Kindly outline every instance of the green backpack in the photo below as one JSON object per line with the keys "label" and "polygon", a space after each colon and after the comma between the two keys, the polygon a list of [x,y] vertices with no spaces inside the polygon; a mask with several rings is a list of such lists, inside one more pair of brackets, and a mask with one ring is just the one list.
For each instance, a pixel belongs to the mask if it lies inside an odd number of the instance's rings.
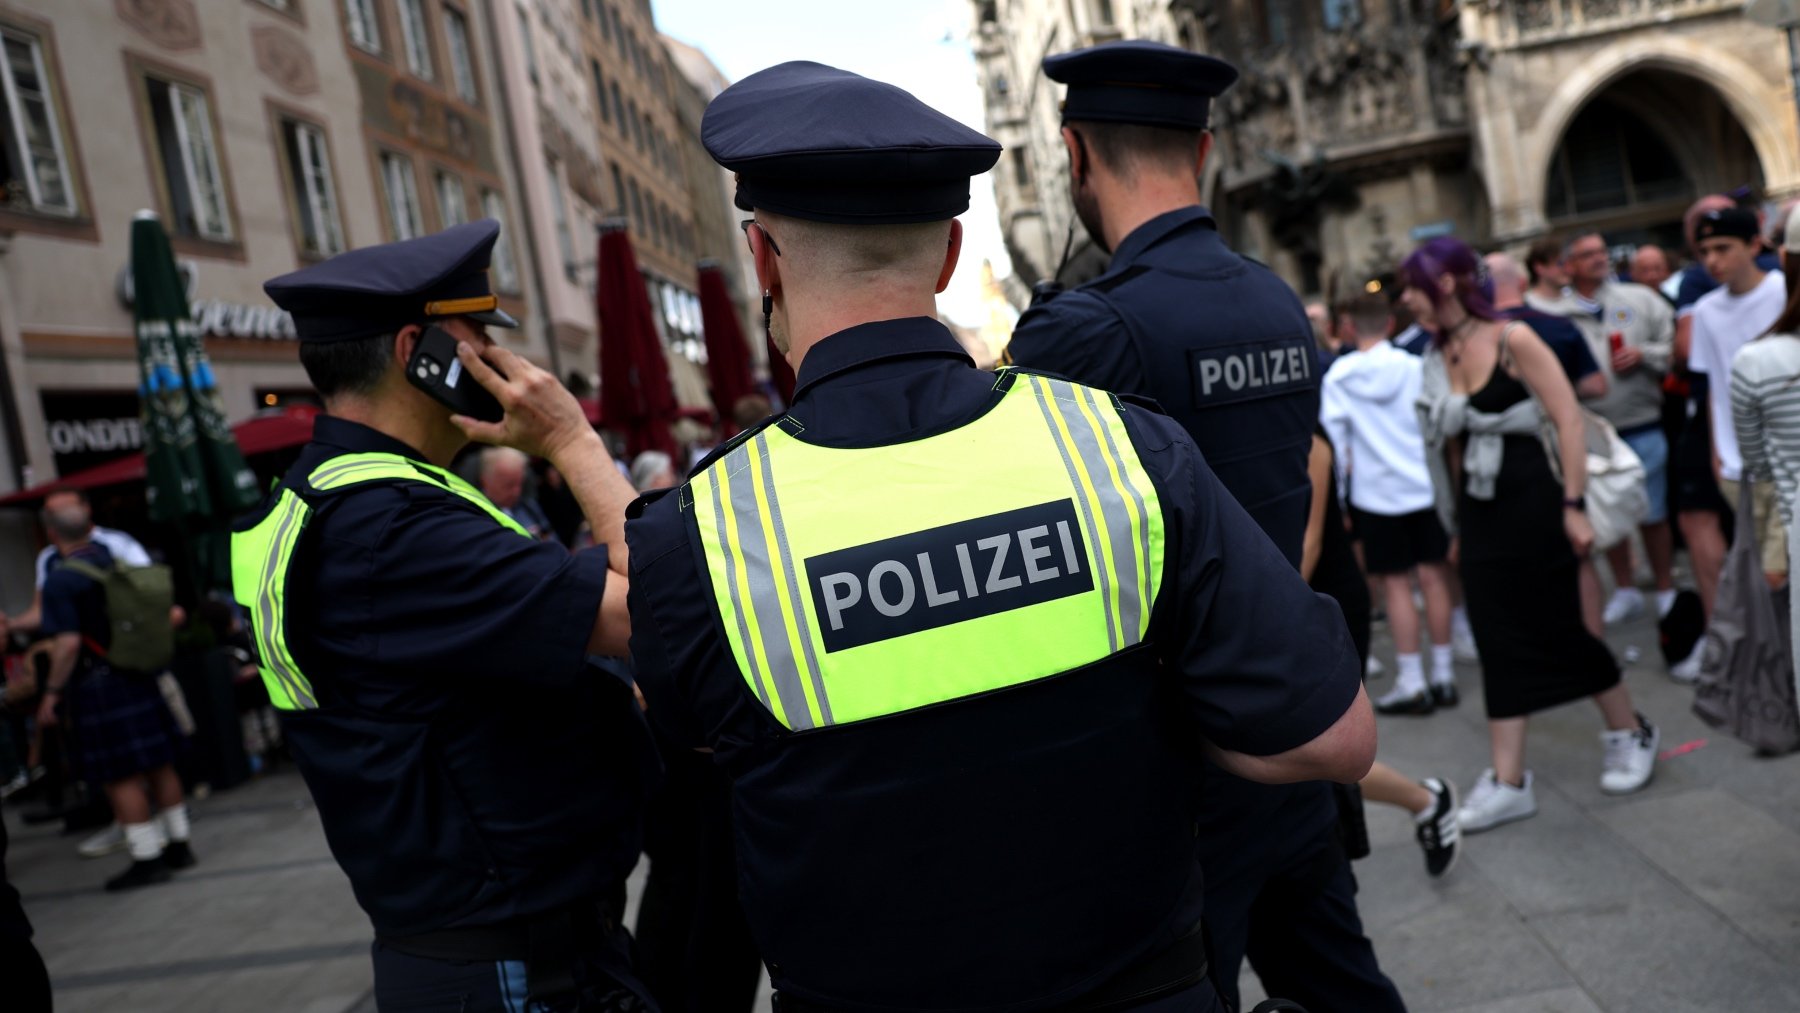
{"label": "green backpack", "polygon": [[160,564],[138,567],[115,561],[109,570],[83,561],[70,559],[62,565],[97,582],[103,588],[111,632],[110,646],[104,652],[91,645],[114,669],[145,674],[160,674],[174,659],[174,631],[169,617],[174,601],[172,573],[168,566]]}

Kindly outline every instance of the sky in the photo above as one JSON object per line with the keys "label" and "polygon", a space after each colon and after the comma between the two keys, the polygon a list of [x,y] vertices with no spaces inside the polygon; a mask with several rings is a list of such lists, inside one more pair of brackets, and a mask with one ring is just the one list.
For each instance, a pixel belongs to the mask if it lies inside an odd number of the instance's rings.
{"label": "sky", "polygon": [[[971,7],[967,0],[902,0],[874,3],[839,0],[782,0],[775,4],[757,4],[742,0],[653,0],[652,6],[659,31],[703,50],[729,79],[736,81],[767,67],[792,60],[814,60],[899,86],[933,107],[985,133],[983,102],[970,42]],[[970,209],[962,218],[966,237],[960,263],[947,291],[939,297],[940,311],[962,325],[977,326],[987,319],[980,292],[980,263],[990,259],[1000,277],[1012,271],[1003,245],[990,174],[972,180]]]}

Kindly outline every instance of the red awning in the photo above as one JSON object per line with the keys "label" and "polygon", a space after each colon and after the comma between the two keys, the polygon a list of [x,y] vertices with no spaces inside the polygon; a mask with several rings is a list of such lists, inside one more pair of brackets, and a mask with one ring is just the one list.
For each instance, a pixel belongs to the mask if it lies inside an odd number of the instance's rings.
{"label": "red awning", "polygon": [[703,262],[699,269],[699,296],[708,357],[708,369],[712,398],[725,438],[735,435],[738,430],[734,418],[734,408],[739,400],[755,391],[751,372],[750,351],[738,322],[737,311],[731,300],[723,271],[715,262]]}
{"label": "red awning", "polygon": [[[233,432],[242,453],[247,457],[287,449],[305,444],[311,439],[314,419],[320,410],[310,406],[298,405],[288,407],[279,413],[259,415],[234,426]],[[0,498],[0,506],[26,505],[41,501],[50,491],[61,488],[88,490],[145,480],[145,456],[140,451],[61,478]]]}

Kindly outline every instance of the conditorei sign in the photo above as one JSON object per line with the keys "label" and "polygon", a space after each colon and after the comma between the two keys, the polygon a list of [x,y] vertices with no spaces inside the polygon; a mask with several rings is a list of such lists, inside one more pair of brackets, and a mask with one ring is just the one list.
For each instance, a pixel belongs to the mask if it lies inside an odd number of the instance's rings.
{"label": "conditorei sign", "polygon": [[[272,305],[237,304],[220,300],[196,298],[198,267],[193,260],[180,259],[177,266],[183,279],[191,313],[203,337],[214,337],[265,340],[296,340],[297,334],[291,315]],[[116,293],[122,305],[129,309],[133,306],[135,296],[131,271],[128,263],[118,274]]]}

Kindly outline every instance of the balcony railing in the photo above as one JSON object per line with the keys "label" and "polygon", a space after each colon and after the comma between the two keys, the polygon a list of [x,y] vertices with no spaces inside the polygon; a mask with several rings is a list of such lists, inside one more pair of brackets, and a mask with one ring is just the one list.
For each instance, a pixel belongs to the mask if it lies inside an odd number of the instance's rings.
{"label": "balcony railing", "polygon": [[1495,19],[1496,39],[1503,46],[1528,45],[1540,42],[1661,24],[1682,18],[1742,10],[1743,0],[1487,0],[1488,16]]}

